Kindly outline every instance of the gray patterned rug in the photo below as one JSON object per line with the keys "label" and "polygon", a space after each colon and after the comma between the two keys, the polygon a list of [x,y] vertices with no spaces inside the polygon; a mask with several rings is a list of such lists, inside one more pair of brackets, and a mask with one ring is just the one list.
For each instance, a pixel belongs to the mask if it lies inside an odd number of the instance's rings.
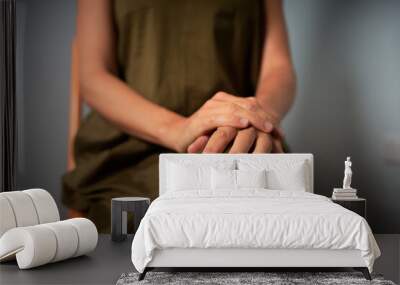
{"label": "gray patterned rug", "polygon": [[122,274],[116,285],[131,285],[138,284],[142,285],[149,284],[156,284],[160,285],[167,284],[177,285],[192,284],[211,284],[215,285],[256,284],[278,285],[317,284],[341,285],[352,284],[363,284],[396,285],[392,281],[386,280],[380,275],[372,275],[373,281],[366,280],[361,273],[357,272],[148,272],[144,280],[138,281],[138,273],[132,273]]}

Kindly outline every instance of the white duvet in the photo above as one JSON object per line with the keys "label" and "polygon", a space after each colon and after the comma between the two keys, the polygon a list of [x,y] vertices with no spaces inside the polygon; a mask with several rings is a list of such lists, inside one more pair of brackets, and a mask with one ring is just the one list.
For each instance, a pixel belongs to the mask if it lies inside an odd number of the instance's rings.
{"label": "white duvet", "polygon": [[218,197],[204,193],[200,194],[196,191],[186,191],[167,193],[156,199],[152,204],[141,222],[132,244],[132,261],[136,269],[141,273],[152,258],[155,249],[176,248],[278,248],[325,249],[359,249],[367,267],[372,272],[374,260],[380,255],[380,251],[372,234],[370,227],[364,218],[332,202],[326,197],[310,193],[295,191],[276,191],[261,189],[249,189],[230,192],[220,192]]}

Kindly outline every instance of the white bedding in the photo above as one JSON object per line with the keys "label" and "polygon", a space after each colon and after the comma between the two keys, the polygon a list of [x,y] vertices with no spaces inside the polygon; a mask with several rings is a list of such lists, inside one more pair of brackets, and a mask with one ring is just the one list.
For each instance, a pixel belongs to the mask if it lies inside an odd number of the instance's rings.
{"label": "white bedding", "polygon": [[136,269],[141,273],[151,260],[155,249],[176,248],[254,248],[325,249],[359,249],[367,267],[372,272],[374,260],[379,256],[380,252],[369,226],[364,218],[332,202],[326,197],[305,192],[295,191],[271,191],[263,189],[242,189],[238,191],[220,191],[218,197],[210,196],[203,192],[200,197],[198,191],[187,191],[166,193],[155,200],[141,222],[132,244],[132,261]]}

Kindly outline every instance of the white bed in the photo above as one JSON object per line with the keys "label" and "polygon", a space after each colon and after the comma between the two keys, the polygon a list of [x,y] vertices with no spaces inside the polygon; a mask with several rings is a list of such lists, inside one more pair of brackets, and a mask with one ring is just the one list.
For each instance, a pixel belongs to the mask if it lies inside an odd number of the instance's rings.
{"label": "white bed", "polygon": [[[212,155],[196,154],[161,154],[160,159],[160,196],[151,205],[137,231],[132,244],[132,262],[143,278],[147,270],[157,267],[277,267],[352,267],[361,269],[367,279],[372,271],[374,260],[381,254],[366,220],[356,214],[332,202],[328,198],[313,194],[313,156],[309,154],[239,154],[235,155],[219,154]],[[247,187],[237,188],[221,187],[217,189],[203,185],[209,178],[205,170],[211,166],[219,169],[220,165],[229,165],[229,170],[224,171],[237,173],[235,182],[239,183],[239,171],[241,171],[245,183],[253,183],[258,178],[246,177],[262,168],[272,175],[266,177],[270,184],[262,188]],[[201,171],[192,178],[186,170],[192,167],[200,167]],[[185,184],[180,182],[191,183],[190,179],[194,180],[195,187],[185,188]],[[185,166],[179,169],[169,170],[175,165]],[[231,171],[232,166],[239,170]]]}

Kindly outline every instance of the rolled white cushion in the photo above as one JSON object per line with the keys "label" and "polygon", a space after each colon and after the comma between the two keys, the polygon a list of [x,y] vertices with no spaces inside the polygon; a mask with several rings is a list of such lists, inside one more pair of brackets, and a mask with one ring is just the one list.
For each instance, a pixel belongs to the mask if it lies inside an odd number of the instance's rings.
{"label": "rolled white cushion", "polygon": [[1,196],[5,197],[9,201],[14,213],[17,227],[31,226],[39,223],[38,216],[33,202],[29,195],[21,191],[13,191],[9,192],[4,192],[0,193]]}
{"label": "rolled white cushion", "polygon": [[22,227],[14,228],[6,232],[0,239],[0,260],[6,259],[16,255],[17,262],[20,269],[26,269],[39,266],[51,262],[55,255],[57,246],[56,237],[52,230],[41,225],[35,225],[37,226]]}
{"label": "rolled white cushion", "polygon": [[85,254],[95,249],[98,239],[98,234],[97,229],[93,222],[88,219],[82,218],[76,218],[72,219],[66,220],[64,222],[71,224],[76,230],[78,234],[78,247],[74,257]]}
{"label": "rolled white cushion", "polygon": [[78,243],[79,239],[78,234],[74,227],[68,221],[63,221],[45,224],[42,225],[52,230],[56,236],[57,246],[55,255],[51,262],[55,262],[73,257],[76,253],[78,249]]}
{"label": "rolled white cushion", "polygon": [[39,223],[40,224],[55,222],[60,220],[60,218],[57,206],[53,198],[50,193],[45,190],[41,189],[28,189],[21,192],[28,194],[32,200],[36,209],[37,215],[38,215]]}
{"label": "rolled white cushion", "polygon": [[16,257],[18,265],[21,269],[26,269],[42,265],[47,263],[54,262],[74,257],[85,254],[93,250],[97,246],[98,235],[96,227],[90,220],[82,218],[78,218],[57,222],[26,227],[18,227],[7,231],[0,239],[0,261],[4,261]]}
{"label": "rolled white cushion", "polygon": [[10,229],[14,228],[17,226],[13,210],[8,199],[0,195],[0,237],[6,232]]}

